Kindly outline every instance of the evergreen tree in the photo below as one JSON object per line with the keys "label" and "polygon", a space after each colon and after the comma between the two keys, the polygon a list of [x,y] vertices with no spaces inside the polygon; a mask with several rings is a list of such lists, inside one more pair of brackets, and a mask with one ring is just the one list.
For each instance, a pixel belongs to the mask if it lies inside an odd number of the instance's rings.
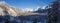
{"label": "evergreen tree", "polygon": [[37,19],[35,18],[33,21],[33,23],[37,23]]}
{"label": "evergreen tree", "polygon": [[58,19],[58,1],[55,1],[54,3],[53,1],[52,8],[48,10],[48,23],[57,23]]}

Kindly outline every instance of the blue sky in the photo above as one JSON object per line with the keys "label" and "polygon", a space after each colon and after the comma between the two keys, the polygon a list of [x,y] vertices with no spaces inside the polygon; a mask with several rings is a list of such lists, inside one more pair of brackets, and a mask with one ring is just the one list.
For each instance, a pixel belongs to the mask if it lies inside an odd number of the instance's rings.
{"label": "blue sky", "polygon": [[18,8],[35,8],[35,7],[47,5],[51,3],[52,2],[54,1],[52,0],[5,0],[5,2],[7,2],[9,4],[14,6]]}

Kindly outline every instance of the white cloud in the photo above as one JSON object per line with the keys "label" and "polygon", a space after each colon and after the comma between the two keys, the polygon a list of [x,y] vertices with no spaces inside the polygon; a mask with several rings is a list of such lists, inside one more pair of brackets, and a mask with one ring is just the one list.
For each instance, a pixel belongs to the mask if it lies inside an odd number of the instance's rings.
{"label": "white cloud", "polygon": [[24,9],[27,11],[33,11],[33,9],[29,8]]}
{"label": "white cloud", "polygon": [[21,10],[24,12],[28,12],[31,11],[29,12],[33,11],[31,12],[36,11],[40,8],[42,7],[38,6],[33,9],[34,8],[25,8]]}
{"label": "white cloud", "polygon": [[26,8],[22,9],[23,12],[27,12],[32,11],[34,10],[31,8]]}

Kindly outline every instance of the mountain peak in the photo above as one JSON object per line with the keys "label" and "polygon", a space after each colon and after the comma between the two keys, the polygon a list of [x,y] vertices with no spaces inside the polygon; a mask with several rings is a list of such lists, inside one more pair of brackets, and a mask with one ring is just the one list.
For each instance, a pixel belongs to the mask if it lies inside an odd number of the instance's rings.
{"label": "mountain peak", "polygon": [[14,16],[18,15],[16,11],[14,10],[19,10],[9,5],[4,1],[1,1],[0,4],[0,8],[1,12],[0,10],[0,15],[7,15],[8,14]]}

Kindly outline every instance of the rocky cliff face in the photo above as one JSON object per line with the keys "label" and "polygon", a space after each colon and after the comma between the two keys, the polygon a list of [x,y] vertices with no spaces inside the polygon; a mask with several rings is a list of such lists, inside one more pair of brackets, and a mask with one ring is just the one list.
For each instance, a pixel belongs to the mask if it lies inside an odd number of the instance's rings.
{"label": "rocky cliff face", "polygon": [[22,11],[18,9],[12,6],[11,6],[8,4],[4,2],[0,2],[0,15],[10,15],[14,16],[19,15],[19,13]]}

